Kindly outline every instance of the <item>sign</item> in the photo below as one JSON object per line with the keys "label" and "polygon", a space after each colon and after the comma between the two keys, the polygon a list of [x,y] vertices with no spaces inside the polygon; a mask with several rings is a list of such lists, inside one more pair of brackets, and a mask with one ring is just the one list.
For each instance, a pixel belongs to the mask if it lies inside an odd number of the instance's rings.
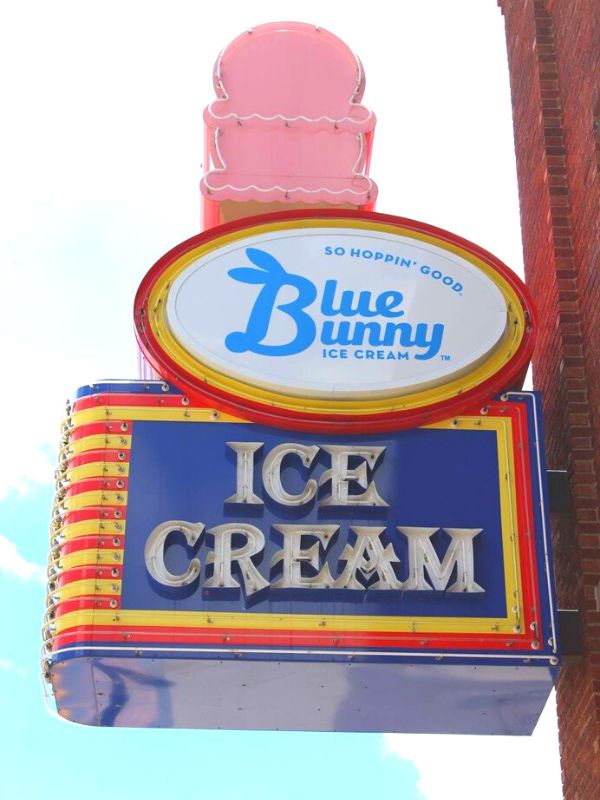
{"label": "sign", "polygon": [[160,374],[181,386],[192,397],[208,401],[255,421],[295,429],[345,431],[392,430],[446,417],[518,382],[526,369],[533,345],[532,312],[525,286],[493,256],[449,233],[419,223],[378,214],[318,211],[288,213],[246,220],[196,236],[168,253],[147,275],[138,292],[135,309],[138,341],[147,359]]}
{"label": "sign", "polygon": [[[371,212],[378,191],[368,174],[375,117],[360,103],[365,82],[360,63],[340,40],[317,27],[285,22],[248,30],[221,53],[214,71],[217,99],[207,110],[206,172],[202,180],[204,232],[170,250],[146,275],[135,298],[134,316],[143,376],[161,377],[162,382],[105,383],[81,388],[64,424],[53,516],[43,665],[61,715],[80,724],[115,726],[523,734],[532,732],[553,684],[559,662],[538,397],[519,392],[534,346],[534,314],[526,287],[500,260],[471,242],[421,222]],[[267,203],[287,210],[248,218]]]}
{"label": "sign", "polygon": [[545,499],[539,408],[533,393],[518,393],[456,417],[415,430],[342,436],[276,430],[193,404],[166,384],[135,383],[86,387],[73,407],[63,517],[55,538],[55,609],[49,641],[58,705],[65,717],[92,724],[314,729],[524,733],[531,730],[550,689],[558,660]]}
{"label": "sign", "polygon": [[344,42],[319,26],[296,22],[262,24],[245,31],[220,52],[213,73],[216,98],[204,111],[205,133],[205,172],[201,180],[204,230],[228,219],[250,216],[268,204],[283,209],[291,204],[328,205],[374,209],[378,186],[368,175],[376,118],[361,102],[365,86],[365,74],[360,60]]}

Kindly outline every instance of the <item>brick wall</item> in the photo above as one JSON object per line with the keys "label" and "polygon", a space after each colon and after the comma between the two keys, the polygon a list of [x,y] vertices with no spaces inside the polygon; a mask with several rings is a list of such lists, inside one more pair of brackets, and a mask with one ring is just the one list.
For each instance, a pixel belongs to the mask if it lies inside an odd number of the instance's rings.
{"label": "brick wall", "polygon": [[565,800],[595,800],[600,797],[600,417],[600,191],[597,148],[600,132],[594,133],[595,116],[600,115],[600,4],[595,0],[497,0],[505,17],[511,85],[526,278],[537,302],[540,321],[539,343],[534,359],[534,385],[543,392],[546,428],[546,447],[550,468],[569,469],[574,506],[573,519],[554,522],[555,563],[560,607],[583,610],[586,654],[581,664],[563,667],[557,688],[561,758]]}

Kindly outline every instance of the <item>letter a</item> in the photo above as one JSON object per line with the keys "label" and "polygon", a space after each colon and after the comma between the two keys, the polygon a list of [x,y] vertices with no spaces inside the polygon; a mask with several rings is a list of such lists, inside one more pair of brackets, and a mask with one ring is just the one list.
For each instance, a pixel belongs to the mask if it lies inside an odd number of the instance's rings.
{"label": "letter a", "polygon": [[386,590],[403,588],[403,584],[397,579],[392,564],[400,562],[390,543],[384,548],[380,538],[385,529],[384,527],[352,526],[351,529],[357,538],[353,548],[347,543],[340,557],[340,561],[346,561],[346,565],[343,571],[334,584],[335,588],[364,590],[365,586],[358,580],[357,573],[359,571],[368,582],[377,574],[379,580],[369,585],[368,589]]}
{"label": "letter a", "polygon": [[[475,581],[474,570],[473,540],[483,529],[451,528],[442,529],[452,538],[441,563],[431,542],[431,536],[439,529],[416,527],[399,527],[397,528],[408,540],[409,579],[404,584],[404,590],[431,591],[432,588],[439,591],[474,593],[480,593],[486,591]],[[447,589],[455,564],[457,569],[457,580]],[[427,571],[431,584],[425,579],[425,570]]]}

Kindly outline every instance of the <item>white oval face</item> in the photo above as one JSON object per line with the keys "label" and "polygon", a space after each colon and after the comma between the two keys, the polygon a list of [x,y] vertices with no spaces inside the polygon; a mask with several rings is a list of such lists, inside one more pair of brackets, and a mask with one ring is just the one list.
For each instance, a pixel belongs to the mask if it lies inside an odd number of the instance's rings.
{"label": "white oval face", "polygon": [[189,264],[172,284],[166,306],[166,322],[179,345],[202,364],[252,385],[294,396],[349,399],[372,396],[391,397],[446,383],[474,369],[498,348],[506,334],[508,314],[505,299],[493,280],[474,264],[447,249],[408,236],[365,229],[330,227],[298,228],[255,235],[215,249]]}

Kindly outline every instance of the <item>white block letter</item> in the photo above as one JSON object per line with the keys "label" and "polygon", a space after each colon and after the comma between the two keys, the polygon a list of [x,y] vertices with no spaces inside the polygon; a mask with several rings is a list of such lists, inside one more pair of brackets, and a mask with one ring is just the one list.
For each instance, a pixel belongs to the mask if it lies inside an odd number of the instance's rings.
{"label": "white block letter", "polygon": [[[327,481],[331,480],[331,496],[319,504],[322,506],[389,506],[378,493],[374,482],[368,483],[367,463],[372,471],[386,447],[370,447],[339,445],[321,445],[322,449],[331,455],[331,469],[324,471],[320,479],[320,485],[324,485]],[[358,494],[350,494],[349,490],[351,481],[367,491]],[[354,468],[349,468],[349,458],[357,456],[363,459],[359,466]]]}
{"label": "white block letter", "polygon": [[[326,562],[321,569],[319,546],[319,541],[326,552],[339,526],[335,525],[286,525],[272,526],[283,535],[283,548],[275,553],[271,560],[271,567],[283,561],[283,572],[281,578],[272,584],[272,589],[293,588],[332,588],[333,580]],[[314,577],[307,577],[302,575],[301,567],[302,563],[308,564],[316,570],[320,570]],[[311,537],[318,540],[304,551],[301,546],[302,536]]]}
{"label": "white block letter", "polygon": [[[240,587],[240,583],[233,577],[231,570],[235,561],[239,566],[245,593],[249,596],[269,585],[252,562],[251,558],[263,550],[265,542],[263,533],[257,527],[244,523],[228,523],[211,528],[207,532],[214,537],[214,551],[209,553],[206,560],[206,564],[214,564],[214,571],[212,576],[204,582],[204,587],[211,588],[235,588]],[[237,534],[242,534],[246,539],[246,543],[241,547],[232,549],[232,539]]]}
{"label": "white block letter", "polygon": [[379,580],[368,587],[369,589],[386,590],[403,588],[403,584],[396,576],[392,564],[400,562],[391,544],[384,548],[380,538],[385,529],[385,527],[352,526],[351,530],[356,534],[356,541],[353,548],[347,543],[340,557],[340,561],[346,561],[346,566],[341,574],[335,581],[335,588],[364,590],[365,586],[357,579],[357,572],[361,573],[365,579],[369,580],[375,574],[379,576]]}
{"label": "white block letter", "polygon": [[145,546],[144,555],[146,567],[151,576],[158,582],[165,586],[178,587],[189,585],[198,577],[201,568],[199,558],[192,558],[186,572],[178,575],[170,572],[165,565],[164,554],[167,539],[172,532],[181,532],[184,536],[188,545],[193,546],[199,539],[204,529],[204,523],[192,523],[180,520],[170,520],[156,526],[147,539]]}
{"label": "white block letter", "polygon": [[[404,590],[429,590],[433,588],[440,591],[478,593],[486,591],[475,582],[474,571],[473,540],[483,529],[447,528],[442,529],[452,538],[441,563],[429,539],[439,528],[398,527],[399,531],[408,538],[408,547],[409,578],[404,585]],[[446,588],[456,564],[457,570],[457,580],[452,586]],[[431,584],[425,579],[425,570],[427,571]]]}
{"label": "white block letter", "polygon": [[258,442],[227,442],[226,444],[237,453],[236,480],[236,493],[225,500],[226,503],[263,504],[263,501],[253,492],[253,486],[254,454],[262,447],[262,443]]}
{"label": "white block letter", "polygon": [[281,476],[281,470],[283,459],[289,454],[299,457],[306,468],[310,467],[319,450],[318,445],[308,446],[292,443],[275,446],[265,458],[262,471],[264,487],[271,498],[282,505],[291,506],[300,506],[310,502],[317,492],[317,484],[314,479],[310,479],[301,493],[296,495],[287,492],[282,485]]}

